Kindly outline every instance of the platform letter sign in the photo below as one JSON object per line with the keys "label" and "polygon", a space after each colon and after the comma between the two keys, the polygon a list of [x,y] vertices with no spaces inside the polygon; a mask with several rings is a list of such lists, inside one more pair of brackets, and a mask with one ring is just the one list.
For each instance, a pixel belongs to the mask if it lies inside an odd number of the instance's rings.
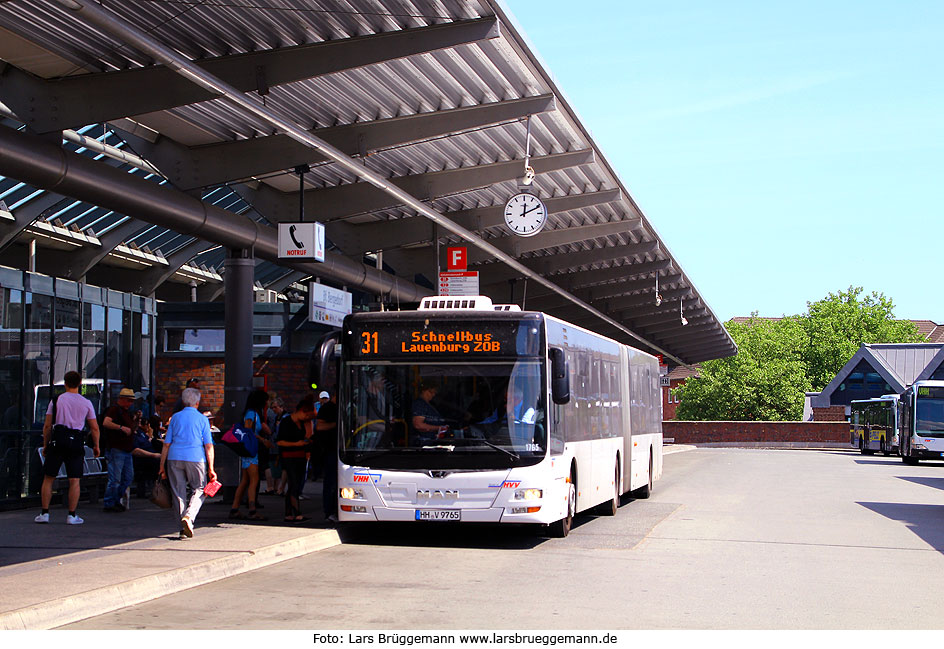
{"label": "platform letter sign", "polygon": [[292,259],[306,259],[320,261],[324,261],[324,228],[322,224],[313,222],[284,222],[279,224],[279,233],[278,248],[279,258]]}
{"label": "platform letter sign", "polygon": [[447,271],[467,271],[467,247],[447,247]]}

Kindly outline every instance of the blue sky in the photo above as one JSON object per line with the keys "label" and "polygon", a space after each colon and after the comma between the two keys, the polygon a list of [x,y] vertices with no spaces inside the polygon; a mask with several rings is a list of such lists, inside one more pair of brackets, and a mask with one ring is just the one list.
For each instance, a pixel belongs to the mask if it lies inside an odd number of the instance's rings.
{"label": "blue sky", "polygon": [[808,302],[852,285],[882,292],[896,303],[896,317],[944,321],[939,277],[944,230],[944,2],[674,2],[670,3],[536,0],[504,0],[531,43],[626,186],[705,299],[722,320],[756,311],[765,316],[802,313]]}

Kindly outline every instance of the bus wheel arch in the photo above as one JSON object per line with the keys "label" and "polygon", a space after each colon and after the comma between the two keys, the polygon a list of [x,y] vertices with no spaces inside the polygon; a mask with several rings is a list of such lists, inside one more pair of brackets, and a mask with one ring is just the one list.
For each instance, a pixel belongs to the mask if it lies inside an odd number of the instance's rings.
{"label": "bus wheel arch", "polygon": [[650,445],[649,450],[648,470],[647,483],[633,492],[633,496],[638,499],[646,499],[650,497],[653,487],[653,471],[654,465],[653,450]]}
{"label": "bus wheel arch", "polygon": [[548,525],[548,531],[550,536],[557,538],[563,538],[568,535],[572,527],[574,517],[576,513],[577,489],[577,470],[575,460],[571,465],[570,475],[567,483],[567,501],[565,514],[563,518]]}
{"label": "bus wheel arch", "polygon": [[610,516],[615,516],[620,505],[621,491],[620,485],[621,471],[621,462],[619,453],[616,454],[613,495],[611,499],[604,502],[597,506],[597,513],[601,515]]}

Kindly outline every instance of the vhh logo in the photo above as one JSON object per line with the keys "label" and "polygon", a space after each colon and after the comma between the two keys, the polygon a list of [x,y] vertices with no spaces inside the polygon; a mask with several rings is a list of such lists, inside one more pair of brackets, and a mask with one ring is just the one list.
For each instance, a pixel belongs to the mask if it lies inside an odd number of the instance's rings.
{"label": "vhh logo", "polygon": [[447,247],[447,271],[467,271],[467,247]]}

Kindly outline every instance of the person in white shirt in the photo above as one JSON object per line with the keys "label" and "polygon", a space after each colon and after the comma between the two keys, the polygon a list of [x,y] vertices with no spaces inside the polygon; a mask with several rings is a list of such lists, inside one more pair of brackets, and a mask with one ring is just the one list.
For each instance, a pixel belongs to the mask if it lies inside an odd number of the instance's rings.
{"label": "person in white shirt", "polygon": [[33,519],[38,523],[48,523],[53,484],[61,466],[64,462],[69,483],[67,524],[81,524],[85,522],[76,513],[80,492],[80,482],[84,469],[84,428],[89,429],[94,457],[99,457],[99,429],[93,404],[79,393],[81,374],[71,370],[64,375],[65,392],[51,401],[45,419],[43,431],[44,478],[41,490],[42,513]]}

